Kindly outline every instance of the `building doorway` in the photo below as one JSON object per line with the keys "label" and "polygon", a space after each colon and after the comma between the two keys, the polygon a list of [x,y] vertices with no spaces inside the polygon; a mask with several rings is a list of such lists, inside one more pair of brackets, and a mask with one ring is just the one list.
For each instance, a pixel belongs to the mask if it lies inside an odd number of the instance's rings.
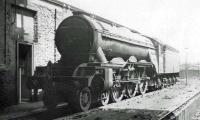
{"label": "building doorway", "polygon": [[30,99],[31,94],[31,90],[27,88],[26,82],[27,84],[28,77],[32,75],[32,45],[28,44],[20,43],[18,43],[18,84],[19,100],[20,104],[22,102],[28,102]]}

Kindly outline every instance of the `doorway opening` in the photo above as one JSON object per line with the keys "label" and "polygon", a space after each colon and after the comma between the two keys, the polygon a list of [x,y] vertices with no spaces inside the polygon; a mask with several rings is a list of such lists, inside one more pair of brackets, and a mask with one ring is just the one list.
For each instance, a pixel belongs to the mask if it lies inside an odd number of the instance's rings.
{"label": "doorway opening", "polygon": [[18,82],[19,84],[18,89],[19,95],[18,93],[19,97],[19,103],[25,102],[29,102],[30,100],[31,90],[27,88],[27,84],[26,86],[29,76],[33,75],[32,74],[32,45],[28,44],[20,43],[18,43]]}

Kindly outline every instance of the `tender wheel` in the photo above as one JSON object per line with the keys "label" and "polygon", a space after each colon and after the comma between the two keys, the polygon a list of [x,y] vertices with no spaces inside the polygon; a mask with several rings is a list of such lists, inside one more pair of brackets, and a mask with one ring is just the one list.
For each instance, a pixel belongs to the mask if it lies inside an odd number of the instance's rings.
{"label": "tender wheel", "polygon": [[158,83],[155,79],[154,82],[154,88],[153,86],[154,90],[156,90],[160,87],[158,87]]}
{"label": "tender wheel", "polygon": [[113,102],[117,102],[121,101],[124,95],[123,96],[123,91],[121,87],[113,87],[111,91],[112,95],[112,100]]}
{"label": "tender wheel", "polygon": [[141,81],[141,83],[139,85],[139,89],[141,94],[144,95],[146,93],[148,85],[148,82],[146,81]]}
{"label": "tender wheel", "polygon": [[127,87],[127,94],[129,98],[134,97],[136,94],[138,89],[138,85],[134,83],[132,84],[128,84]]}
{"label": "tender wheel", "polygon": [[103,91],[102,93],[101,91],[100,100],[100,104],[103,105],[103,106],[108,104],[110,99],[110,95],[109,91]]}

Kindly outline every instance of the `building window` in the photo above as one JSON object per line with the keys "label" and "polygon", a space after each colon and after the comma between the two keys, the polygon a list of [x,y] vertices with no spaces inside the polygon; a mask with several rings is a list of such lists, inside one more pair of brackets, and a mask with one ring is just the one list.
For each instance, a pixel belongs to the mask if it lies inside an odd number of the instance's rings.
{"label": "building window", "polygon": [[19,41],[23,41],[27,42],[32,43],[37,41],[37,31],[36,20],[36,16],[35,18],[36,13],[32,11],[21,8],[23,9],[21,9],[17,8],[19,9],[16,9],[16,24],[17,40]]}
{"label": "building window", "polygon": [[31,42],[34,41],[34,18],[32,17],[27,16],[23,16],[24,24],[23,23],[24,27],[23,25],[24,31],[24,40],[31,41]]}
{"label": "building window", "polygon": [[17,22],[16,24],[17,28],[22,28],[22,18],[21,14],[17,14],[16,16]]}

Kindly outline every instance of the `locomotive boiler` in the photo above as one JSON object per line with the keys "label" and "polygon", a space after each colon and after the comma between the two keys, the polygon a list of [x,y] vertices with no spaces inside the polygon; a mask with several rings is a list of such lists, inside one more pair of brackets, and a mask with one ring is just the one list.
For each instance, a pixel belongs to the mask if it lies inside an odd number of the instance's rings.
{"label": "locomotive boiler", "polygon": [[[179,71],[178,66],[179,61],[177,56],[178,51],[167,45],[159,42],[138,32],[100,17],[81,12],[75,12],[74,15],[69,17],[62,21],[56,31],[55,39],[55,43],[61,56],[60,60],[58,62],[54,63],[49,62],[47,67],[37,67],[34,75],[31,80],[39,80],[44,91],[44,104],[50,109],[54,109],[60,102],[68,102],[73,109],[80,111],[85,111],[91,108],[95,103],[99,103],[102,105],[107,105],[110,101],[115,102],[121,101],[124,98],[130,98],[136,95],[136,93],[144,94],[149,88],[157,89],[170,84],[174,84]],[[167,68],[166,65],[172,66]]]}

